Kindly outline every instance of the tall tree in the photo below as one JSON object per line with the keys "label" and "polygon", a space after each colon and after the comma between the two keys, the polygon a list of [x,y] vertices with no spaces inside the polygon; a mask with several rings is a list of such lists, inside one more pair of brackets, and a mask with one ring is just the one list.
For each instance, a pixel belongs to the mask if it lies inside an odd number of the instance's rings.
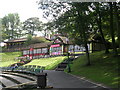
{"label": "tall tree", "polygon": [[77,10],[76,10],[78,13],[78,20],[75,22],[78,22],[79,27],[78,25],[80,37],[83,38],[83,42],[86,50],[86,54],[87,58],[88,61],[86,65],[90,65],[91,64],[89,54],[87,43],[88,43],[88,38],[87,34],[89,30],[89,28],[90,22],[89,24],[90,20],[89,22],[90,19],[88,6],[92,3],[75,3],[74,6],[75,6]]}
{"label": "tall tree", "polygon": [[31,34],[33,36],[35,33],[35,31],[41,31],[42,29],[42,22],[39,21],[39,18],[35,17],[33,17],[28,19],[24,22],[23,23],[23,29],[26,30],[26,34]]}
{"label": "tall tree", "polygon": [[118,40],[119,47],[120,49],[120,30],[119,29],[120,25],[119,16],[119,12],[118,7],[119,9],[118,3],[115,2],[113,3],[114,7],[114,14],[115,12],[114,17],[115,15],[116,28]]}
{"label": "tall tree", "polygon": [[[88,34],[87,34],[89,31],[89,24],[90,26],[89,20],[90,20],[89,16],[89,12],[88,5],[90,5],[90,3],[72,3],[67,6],[71,6],[71,9],[67,9],[66,12],[56,18],[54,19],[56,19],[55,22],[55,26],[54,26],[58,31],[59,32],[68,33],[66,34],[74,38],[75,38],[74,41],[75,39],[77,42],[77,45],[78,44],[80,45],[81,43],[78,43],[78,42],[81,42],[83,43],[86,49],[87,62],[86,65],[90,65],[90,60],[88,48],[87,44],[88,42]],[[77,40],[76,38],[78,38]]]}
{"label": "tall tree", "polygon": [[9,24],[8,17],[6,16],[4,16],[1,21],[2,25],[1,24],[2,28],[2,32],[3,34],[2,35],[6,33],[7,36],[3,38],[5,39],[9,39],[10,37],[9,28]]}
{"label": "tall tree", "polygon": [[44,37],[47,37],[54,32],[54,22],[46,22],[48,23],[44,23],[43,26],[43,30],[42,30],[44,34]]}
{"label": "tall tree", "polygon": [[97,25],[98,29],[97,31],[101,32],[100,33],[100,35],[102,39],[102,41],[105,47],[105,53],[109,53],[109,49],[106,41],[105,38],[103,30],[103,23],[102,25],[103,19],[103,15],[105,11],[105,9],[103,5],[105,4],[103,3],[96,2],[98,3],[93,3],[90,8],[93,10],[92,12],[94,16],[93,15],[93,20],[95,20],[95,23],[94,21],[92,25],[94,26],[92,27],[96,27]]}
{"label": "tall tree", "polygon": [[16,33],[20,23],[19,15],[16,13],[11,14],[13,13],[11,13],[9,14],[8,15],[3,17],[1,23],[2,21],[2,26],[4,30],[3,30],[7,35],[6,39],[12,39],[16,38],[17,34]]}
{"label": "tall tree", "polygon": [[112,40],[112,44],[113,50],[115,54],[116,57],[118,55],[116,46],[115,41],[115,32],[113,26],[113,3],[111,2],[109,3],[110,9],[110,32]]}

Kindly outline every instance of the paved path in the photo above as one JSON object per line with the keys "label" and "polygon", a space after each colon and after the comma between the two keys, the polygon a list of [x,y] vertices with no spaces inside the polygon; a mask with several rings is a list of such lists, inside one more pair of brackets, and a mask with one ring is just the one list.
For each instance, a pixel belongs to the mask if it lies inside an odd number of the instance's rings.
{"label": "paved path", "polygon": [[76,77],[66,73],[62,71],[47,70],[43,71],[49,75],[47,75],[48,79],[48,85],[53,86],[53,88],[104,88],[97,85],[82,79]]}

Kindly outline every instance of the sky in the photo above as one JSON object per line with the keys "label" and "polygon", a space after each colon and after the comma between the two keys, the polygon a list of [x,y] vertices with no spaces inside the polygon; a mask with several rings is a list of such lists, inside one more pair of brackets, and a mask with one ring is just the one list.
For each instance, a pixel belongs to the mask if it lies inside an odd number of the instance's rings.
{"label": "sky", "polygon": [[38,6],[36,2],[38,0],[0,0],[0,18],[2,18],[9,13],[18,13],[21,21],[22,21],[22,22],[31,17],[39,17],[40,21],[47,22],[47,20],[43,18],[42,17],[42,10],[38,9],[39,6]]}

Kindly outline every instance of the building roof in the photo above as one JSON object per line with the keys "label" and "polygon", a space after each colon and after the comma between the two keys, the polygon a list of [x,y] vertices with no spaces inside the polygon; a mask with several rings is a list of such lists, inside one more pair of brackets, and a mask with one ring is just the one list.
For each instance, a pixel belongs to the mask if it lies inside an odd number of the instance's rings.
{"label": "building roof", "polygon": [[66,37],[62,36],[58,36],[59,40],[60,38],[64,44],[72,44],[72,42]]}
{"label": "building roof", "polygon": [[43,43],[40,43],[32,44],[24,48],[24,49],[37,48],[42,48],[47,47],[53,43],[54,42],[47,42]]}
{"label": "building roof", "polygon": [[5,43],[9,43],[18,42],[23,42],[27,40],[26,38],[23,38],[19,39],[12,39],[10,40],[5,42]]}

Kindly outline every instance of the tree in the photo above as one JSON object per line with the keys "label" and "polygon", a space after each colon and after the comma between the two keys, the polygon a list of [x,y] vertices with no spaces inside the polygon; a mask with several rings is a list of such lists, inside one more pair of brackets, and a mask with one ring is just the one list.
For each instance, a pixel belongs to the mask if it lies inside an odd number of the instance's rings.
{"label": "tree", "polygon": [[6,16],[4,16],[1,21],[2,26],[1,24],[2,28],[1,26],[2,30],[2,35],[6,33],[6,35],[2,38],[6,39],[10,38],[9,28],[9,24],[8,17]]}
{"label": "tree", "polygon": [[119,12],[118,8],[120,7],[118,7],[116,2],[113,3],[114,7],[114,14],[115,12],[114,17],[115,15],[116,28],[118,40],[119,47],[120,49],[120,30],[119,29],[120,25],[119,22],[120,24],[119,17],[119,13],[117,12]]}
{"label": "tree", "polygon": [[41,31],[42,29],[42,22],[39,21],[39,18],[35,17],[33,17],[28,19],[24,22],[23,23],[23,28],[26,32],[26,34],[31,34],[33,36],[36,30],[37,31]]}
{"label": "tree", "polygon": [[[93,22],[93,26],[97,26],[98,28],[98,32],[99,30],[102,40],[102,41],[105,47],[105,52],[106,54],[109,53],[109,49],[106,41],[104,36],[103,29],[102,18],[103,20],[103,14],[105,10],[103,5],[105,4],[103,3],[98,3],[100,2],[96,3],[92,3],[94,4],[90,7],[95,11],[93,13],[94,17],[93,15],[93,20],[95,20],[95,22]],[[95,24],[96,23],[98,24]]]}
{"label": "tree", "polygon": [[66,2],[52,1],[53,0],[49,1],[46,0],[42,1],[41,0],[38,2],[39,8],[40,9],[42,9],[44,14],[43,15],[44,18],[49,19],[47,18],[52,17],[52,20],[59,17],[61,14],[67,12],[65,11],[70,9],[70,7]]}
{"label": "tree", "polygon": [[26,43],[25,44],[25,45],[29,45],[33,42],[31,42],[32,38],[32,35],[30,34],[28,34]]}
{"label": "tree", "polygon": [[[86,49],[87,62],[86,65],[90,65],[90,61],[88,48],[87,43],[88,43],[88,39],[89,25],[90,25],[89,20],[90,20],[89,15],[89,10],[87,6],[91,4],[92,3],[80,3],[76,2],[78,3],[72,3],[68,6],[71,6],[71,9],[66,10],[66,12],[62,14],[63,15],[57,17],[54,24],[56,24],[52,27],[55,27],[58,31],[59,32],[67,33],[69,35],[75,39],[73,40],[76,40],[78,42],[82,42],[83,45],[84,43],[84,45]],[[82,43],[77,43],[80,45]],[[77,38],[79,39],[76,39]],[[79,40],[81,41],[78,41]]]}
{"label": "tree", "polygon": [[48,23],[44,23],[43,26],[43,30],[42,30],[44,33],[44,37],[46,37],[52,33],[54,29],[54,23],[52,22],[46,22]]}
{"label": "tree", "polygon": [[8,15],[3,17],[1,23],[2,21],[2,28],[3,28],[2,32],[7,34],[5,36],[4,38],[7,39],[12,39],[17,38],[18,34],[17,36],[18,32],[17,34],[16,31],[17,33],[20,26],[18,25],[20,25],[20,21],[19,16],[17,13],[12,13],[14,14],[11,13],[9,14]]}
{"label": "tree", "polygon": [[[2,19],[0,17],[0,30],[2,31],[3,30],[1,22]],[[0,32],[0,42],[4,41],[3,40],[2,36],[2,32]]]}
{"label": "tree", "polygon": [[[109,51],[109,49],[107,43],[108,40],[112,39],[113,46],[114,48],[114,53],[115,51],[115,46],[116,44],[114,38],[115,40],[115,36],[119,37],[119,35],[117,35],[118,29],[116,32],[116,27],[113,28],[113,26],[111,25],[115,24],[115,20],[118,22],[116,24],[118,27],[119,21],[117,21],[119,14],[118,16],[118,8],[116,10],[116,5],[114,5],[115,10],[113,11],[113,10],[112,11],[113,6],[110,6],[109,3],[88,3],[82,2],[84,3],[78,2],[73,2],[65,4],[64,2],[64,4],[60,2],[59,4],[55,3],[53,3],[56,8],[52,8],[52,5],[44,4],[40,6],[45,6],[42,8],[44,11],[44,13],[46,17],[49,17],[51,15],[55,15],[51,13],[53,11],[54,13],[54,9],[56,12],[58,8],[64,9],[63,6],[66,5],[65,8],[68,7],[69,7],[69,9],[67,8],[64,13],[56,13],[58,14],[53,20],[54,23],[52,27],[54,27],[54,29],[58,30],[59,33],[63,33],[67,35],[68,37],[68,34],[70,39],[71,37],[73,41],[78,44],[84,44],[84,45],[86,49],[86,54],[88,62],[87,65],[90,65],[90,61],[88,49],[87,45],[88,41],[91,37],[90,36],[94,34],[98,34],[101,35],[102,39],[102,41],[106,49],[105,53],[108,53]],[[113,20],[113,13],[114,11],[117,15],[115,15],[117,19]],[[109,29],[109,25],[111,28],[112,29]],[[47,12],[47,16],[46,14]]]}
{"label": "tree", "polygon": [[90,23],[90,17],[89,10],[88,6],[92,4],[90,3],[77,3],[73,4],[74,6],[74,8],[75,6],[77,10],[76,10],[78,13],[78,18],[76,22],[78,23],[78,27],[80,38],[83,39],[83,43],[86,50],[86,54],[87,58],[88,61],[86,65],[90,65],[91,64],[89,55],[88,46],[87,46],[89,34],[88,34],[90,27],[89,29]]}
{"label": "tree", "polygon": [[110,32],[112,40],[112,44],[113,50],[115,54],[116,57],[118,55],[116,46],[115,41],[115,32],[113,26],[113,6],[112,2],[109,3],[110,9]]}

